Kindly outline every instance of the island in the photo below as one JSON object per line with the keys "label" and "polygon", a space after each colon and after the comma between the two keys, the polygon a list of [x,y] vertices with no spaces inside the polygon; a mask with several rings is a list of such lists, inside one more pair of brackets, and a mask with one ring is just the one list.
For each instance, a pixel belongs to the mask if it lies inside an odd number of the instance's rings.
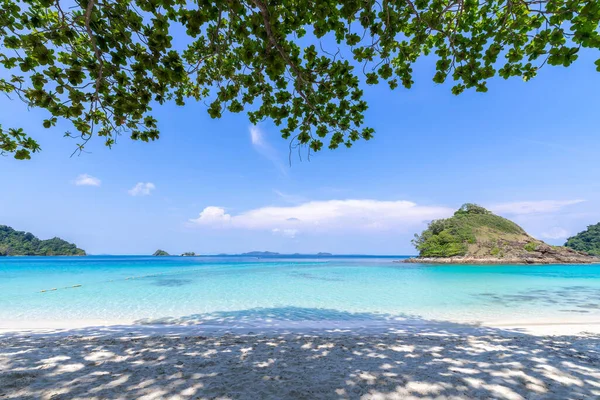
{"label": "island", "polygon": [[153,254],[153,256],[170,256],[170,254],[164,250],[158,249]]}
{"label": "island", "polygon": [[600,258],[592,256],[584,252],[561,246],[552,246],[530,236],[517,224],[509,220],[494,214],[488,210],[475,204],[466,203],[451,218],[435,220],[428,225],[427,229],[413,239],[413,244],[419,252],[419,257],[406,259],[402,262],[415,263],[462,264],[575,264],[600,262]]}
{"label": "island", "polygon": [[75,245],[57,237],[46,240],[41,240],[31,233],[22,231],[17,231],[10,227],[5,225],[0,225],[0,256],[85,256],[86,252]]}
{"label": "island", "polygon": [[248,252],[240,254],[242,256],[256,256],[260,257],[267,256],[277,256],[281,255],[281,254],[277,252],[261,251],[250,251],[252,252]]}
{"label": "island", "polygon": [[596,223],[598,224],[588,226],[586,230],[581,232],[574,236],[567,239],[565,246],[574,250],[578,251],[582,251],[586,252],[591,255],[600,256],[600,223]]}
{"label": "island", "polygon": [[196,253],[194,252],[185,252],[180,255],[183,257],[191,257],[196,256]]}
{"label": "island", "polygon": [[298,253],[288,254],[284,254],[276,252],[264,251],[252,251],[248,252],[239,254],[239,256],[243,256],[266,257],[279,257],[277,256],[286,257],[294,256],[303,257],[330,257],[334,255],[331,253],[321,252],[314,254],[306,254]]}

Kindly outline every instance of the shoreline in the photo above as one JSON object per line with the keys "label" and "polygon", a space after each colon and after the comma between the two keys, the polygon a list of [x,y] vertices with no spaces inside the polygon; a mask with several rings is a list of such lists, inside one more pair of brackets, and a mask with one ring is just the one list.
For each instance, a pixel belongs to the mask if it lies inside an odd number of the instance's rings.
{"label": "shoreline", "polygon": [[535,265],[539,266],[544,265],[595,265],[600,264],[600,259],[596,258],[589,260],[579,260],[575,261],[571,260],[566,261],[562,261],[555,259],[550,259],[542,261],[538,259],[510,259],[463,257],[414,257],[406,259],[396,260],[392,262],[397,263],[420,264],[451,265],[453,264],[458,265],[514,265],[518,266],[529,265]]}
{"label": "shoreline", "polygon": [[535,336],[568,335],[575,336],[593,334],[600,334],[600,316],[572,316],[557,318],[522,318],[481,321],[465,320],[450,320],[444,321],[398,318],[385,321],[337,321],[333,320],[323,321],[295,321],[281,320],[232,322],[227,324],[216,324],[206,321],[185,324],[169,323],[142,323],[130,320],[37,320],[33,321],[13,320],[0,321],[0,337],[5,334],[48,333],[76,334],[80,331],[91,332],[96,331],[100,332],[114,330],[121,332],[153,332],[160,335],[167,331],[185,334],[200,333],[209,335],[244,334],[259,332],[276,335],[285,332],[325,334],[336,332],[357,332],[374,335],[395,330],[415,334],[429,331],[433,328],[456,332],[458,334],[469,334],[478,329],[496,329],[508,334],[517,332]]}

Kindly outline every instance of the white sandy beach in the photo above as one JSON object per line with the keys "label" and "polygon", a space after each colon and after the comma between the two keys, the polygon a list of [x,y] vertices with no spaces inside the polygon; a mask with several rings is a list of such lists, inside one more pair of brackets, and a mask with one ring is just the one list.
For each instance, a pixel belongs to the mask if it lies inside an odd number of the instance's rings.
{"label": "white sandy beach", "polygon": [[510,320],[487,319],[483,321],[469,320],[438,321],[403,317],[380,321],[321,321],[302,321],[267,319],[256,320],[257,324],[226,320],[222,318],[213,320],[168,318],[141,320],[119,319],[77,319],[63,320],[59,319],[33,320],[0,320],[0,333],[47,332],[68,332],[80,329],[94,328],[129,327],[133,329],[150,329],[167,325],[175,325],[177,329],[197,331],[214,334],[230,333],[234,331],[238,333],[246,333],[250,331],[265,330],[269,332],[293,331],[298,332],[321,330],[324,323],[330,328],[334,329],[367,332],[379,332],[394,328],[417,333],[424,328],[436,327],[445,329],[449,328],[466,332],[472,332],[474,328],[497,328],[503,331],[523,333],[540,336],[555,335],[583,335],[596,334],[600,336],[600,316],[594,315],[564,315],[559,318],[546,318],[516,317]]}
{"label": "white sandy beach", "polygon": [[[142,326],[123,326],[27,330],[15,327],[0,334],[0,398],[17,399],[342,399],[583,399],[600,398],[600,336],[585,330],[597,328],[598,324],[548,323],[544,325],[503,327],[499,328],[446,323],[407,325],[378,331],[334,329],[273,329],[263,332],[232,332],[204,327]],[[555,336],[570,331],[570,336]],[[537,334],[523,333],[529,329]]]}

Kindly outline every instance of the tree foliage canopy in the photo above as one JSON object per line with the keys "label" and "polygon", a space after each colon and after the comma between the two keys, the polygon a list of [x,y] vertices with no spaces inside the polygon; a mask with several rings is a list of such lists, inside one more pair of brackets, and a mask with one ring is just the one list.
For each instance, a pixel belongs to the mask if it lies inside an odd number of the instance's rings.
{"label": "tree foliage canopy", "polygon": [[57,255],[78,256],[86,255],[85,251],[79,248],[74,244],[65,241],[57,237],[46,240],[40,240],[31,233],[22,231],[17,231],[8,226],[0,225],[0,256],[15,256],[19,255],[36,256],[53,256]]}
{"label": "tree foliage canopy", "polygon": [[567,239],[565,246],[574,249],[574,250],[586,252],[592,255],[600,256],[600,223],[588,226],[586,230],[581,232],[574,236]]}
{"label": "tree foliage canopy", "polygon": [[[134,140],[150,141],[160,137],[152,108],[171,100],[180,106],[191,100],[207,102],[210,116],[217,119],[227,112],[246,112],[253,124],[267,118],[279,126],[283,137],[318,152],[325,145],[332,149],[371,137],[374,132],[363,120],[367,108],[361,85],[387,84],[392,90],[400,85],[411,88],[413,65],[424,54],[436,58],[435,82],[455,81],[451,92],[458,94],[469,88],[486,91],[486,82],[494,76],[532,78],[544,64],[569,66],[576,58],[581,47],[600,48],[599,24],[600,8],[598,1],[578,0],[201,0],[0,0],[0,92],[48,112],[41,125],[50,129],[62,118],[73,126],[67,135],[78,137],[80,150],[91,137],[100,136],[110,148],[120,134],[126,133]],[[11,153],[18,159],[27,159],[41,147],[19,127],[0,127],[0,152]]]}

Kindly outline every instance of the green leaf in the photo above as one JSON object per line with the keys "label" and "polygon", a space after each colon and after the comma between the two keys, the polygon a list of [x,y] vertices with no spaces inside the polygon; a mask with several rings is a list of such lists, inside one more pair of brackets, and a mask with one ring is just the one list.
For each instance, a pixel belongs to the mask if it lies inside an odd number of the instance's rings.
{"label": "green leaf", "polygon": [[[498,77],[532,80],[543,65],[571,66],[578,58],[580,47],[600,50],[600,8],[596,2],[576,0],[530,4],[498,2],[465,2],[461,11],[435,0],[418,0],[411,5],[403,1],[263,1],[264,7],[236,2],[202,2],[193,7],[184,1],[141,0],[95,3],[75,2],[68,7],[59,0],[3,0],[0,16],[0,61],[4,75],[0,82],[0,92],[23,102],[23,111],[37,106],[50,114],[39,122],[48,129],[58,125],[58,119],[77,130],[68,136],[81,138],[80,151],[88,140],[101,140],[110,148],[124,132],[134,140],[151,141],[160,138],[159,126],[167,126],[168,120],[157,121],[154,114],[159,106],[170,102],[177,105],[198,104],[212,118],[221,118],[225,113],[245,113],[252,124],[267,120],[279,128],[282,138],[310,146],[310,151],[352,146],[355,141],[369,139],[375,134],[366,113],[368,107],[363,90],[368,85],[411,88],[415,82],[414,68],[423,68],[422,59],[429,57],[436,69],[422,71],[456,95],[468,90],[487,91],[487,82]],[[25,159],[40,148],[27,134],[12,130],[0,132],[0,150]],[[91,5],[88,25],[85,20],[87,5]],[[600,72],[600,59],[595,67]]]}

